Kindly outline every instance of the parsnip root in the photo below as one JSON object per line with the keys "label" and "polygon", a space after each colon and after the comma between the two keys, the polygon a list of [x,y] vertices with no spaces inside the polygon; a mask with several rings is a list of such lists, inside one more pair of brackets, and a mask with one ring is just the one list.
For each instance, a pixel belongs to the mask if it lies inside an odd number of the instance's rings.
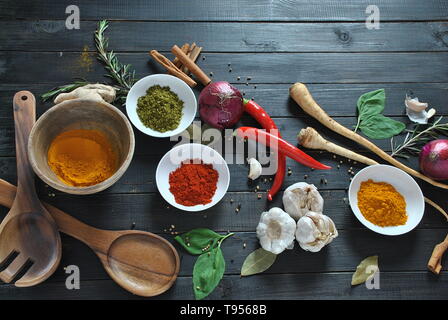
{"label": "parsnip root", "polygon": [[443,255],[448,248],[448,235],[447,235],[444,241],[436,245],[428,262],[427,266],[430,271],[436,274],[439,274],[442,268],[441,262]]}
{"label": "parsnip root", "polygon": [[366,164],[371,165],[378,164],[378,162],[349,150],[326,140],[314,129],[310,127],[301,130],[298,136],[298,140],[299,144],[305,147],[310,149],[314,149],[325,150],[338,155]]}
{"label": "parsnip root", "polygon": [[[335,144],[325,139],[313,128],[308,127],[299,131],[298,140],[299,144],[307,148],[313,149],[324,150],[368,165],[375,165],[380,163],[370,158],[361,155],[350,150]],[[426,203],[430,205],[442,214],[448,220],[448,215],[446,211],[438,205],[428,198],[424,197]]]}
{"label": "parsnip root", "polygon": [[290,95],[306,113],[313,117],[325,126],[337,133],[360,144],[379,156],[384,160],[408,173],[433,185],[444,189],[448,189],[448,185],[435,181],[419,172],[408,167],[392,157],[378,147],[373,143],[356,133],[348,129],[337,122],[330,117],[328,115],[314,100],[306,86],[302,83],[296,83],[290,87]]}

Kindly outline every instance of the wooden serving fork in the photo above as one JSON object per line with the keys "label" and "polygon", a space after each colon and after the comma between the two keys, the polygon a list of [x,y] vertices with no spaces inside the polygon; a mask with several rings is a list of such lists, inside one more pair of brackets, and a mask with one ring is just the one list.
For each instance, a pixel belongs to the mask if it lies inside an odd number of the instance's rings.
{"label": "wooden serving fork", "polygon": [[[42,205],[37,196],[34,184],[34,174],[29,162],[27,149],[30,132],[35,121],[35,99],[30,91],[20,91],[15,94],[13,101],[13,111],[14,115],[18,184],[18,190],[13,204],[9,212],[0,225],[0,267],[5,270],[0,272],[0,279],[7,283],[12,282],[21,273],[25,274],[14,283],[19,287],[26,287],[35,285],[45,281],[56,269],[61,259],[61,241],[57,226],[52,217]],[[31,264],[28,270],[24,269]]]}

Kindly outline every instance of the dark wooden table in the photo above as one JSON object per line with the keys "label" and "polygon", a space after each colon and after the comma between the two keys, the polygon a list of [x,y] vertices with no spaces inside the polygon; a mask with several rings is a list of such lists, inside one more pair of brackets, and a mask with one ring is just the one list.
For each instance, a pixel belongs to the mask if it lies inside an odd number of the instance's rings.
{"label": "dark wooden table", "polygon": [[[195,41],[205,48],[198,62],[206,72],[213,72],[213,78],[229,81],[245,92],[246,97],[254,97],[273,117],[287,140],[295,143],[297,131],[306,126],[313,126],[331,140],[355,150],[364,151],[357,145],[325,129],[307,116],[288,97],[288,86],[297,81],[306,82],[316,99],[331,115],[349,128],[355,124],[356,100],[362,93],[384,87],[387,95],[386,115],[408,122],[403,103],[408,88],[440,113],[448,115],[448,2],[436,0],[381,0],[371,1],[309,0],[213,0],[129,1],[117,0],[105,2],[82,0],[76,2],[80,9],[81,22],[79,31],[65,28],[66,8],[73,1],[22,1],[0,0],[0,178],[16,183],[12,97],[16,91],[28,89],[38,96],[55,86],[71,82],[74,77],[82,77],[92,81],[105,81],[103,65],[94,60],[93,32],[99,19],[109,19],[110,48],[117,52],[122,63],[132,63],[138,78],[165,71],[150,60],[147,52],[151,49],[168,52],[172,45]],[[246,255],[259,246],[255,231],[261,212],[273,206],[281,206],[281,196],[272,203],[258,199],[246,177],[248,169],[243,165],[230,165],[231,181],[228,195],[218,205],[204,213],[188,214],[169,208],[157,191],[154,179],[156,165],[161,157],[175,143],[145,136],[136,130],[136,151],[132,164],[122,179],[108,190],[92,196],[74,196],[57,192],[37,181],[40,197],[93,226],[109,229],[129,229],[134,222],[136,228],[161,234],[172,241],[172,236],[163,232],[173,224],[180,233],[198,227],[207,227],[220,232],[231,231],[237,233],[223,244],[227,268],[223,280],[210,297],[214,299],[448,299],[448,278],[444,271],[438,278],[427,271],[426,264],[435,244],[443,240],[448,230],[448,225],[441,215],[431,208],[427,208],[423,220],[417,229],[404,236],[392,237],[381,236],[366,229],[356,220],[346,201],[349,179],[348,168],[353,166],[356,172],[362,167],[324,153],[310,152],[314,157],[335,167],[329,172],[312,172],[304,166],[288,161],[293,173],[285,179],[284,187],[303,179],[304,175],[321,190],[325,201],[325,213],[333,219],[339,231],[339,237],[319,253],[308,253],[297,247],[280,255],[274,266],[263,274],[245,278],[238,276]],[[92,251],[74,239],[63,235],[63,258],[60,266],[52,277],[39,286],[24,289],[8,284],[0,284],[0,299],[137,299],[110,280]],[[352,273],[363,257],[379,254],[381,290],[367,290],[365,286],[350,287]],[[176,245],[182,258],[180,276],[172,289],[157,298],[166,299],[193,299],[191,274],[195,259]],[[64,266],[77,265],[81,272],[81,290],[66,290]],[[380,30],[366,29],[366,6],[376,4],[380,10]],[[422,183],[424,194],[446,208],[447,193]],[[83,50],[91,52],[92,64],[84,63],[80,56]],[[40,115],[53,105],[39,102],[37,108]],[[385,151],[390,151],[390,141],[376,141]],[[255,125],[254,121],[245,115],[242,125]],[[234,211],[238,203],[242,205],[239,214]],[[270,185],[261,183],[261,189],[266,190]],[[340,170],[335,168],[339,161],[343,161]],[[416,168],[415,158],[408,163]],[[8,211],[0,208],[2,216]]]}

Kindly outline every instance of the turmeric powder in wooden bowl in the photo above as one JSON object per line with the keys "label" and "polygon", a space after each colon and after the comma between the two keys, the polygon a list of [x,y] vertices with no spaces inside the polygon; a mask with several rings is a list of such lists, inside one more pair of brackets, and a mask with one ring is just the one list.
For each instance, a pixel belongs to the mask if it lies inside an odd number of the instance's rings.
{"label": "turmeric powder in wooden bowl", "polygon": [[38,119],[31,132],[28,147],[29,158],[34,171],[44,182],[57,190],[72,194],[92,194],[103,190],[114,184],[124,173],[130,164],[134,151],[135,142],[134,135],[131,125],[123,113],[109,103],[82,99],[67,100],[51,108]]}
{"label": "turmeric powder in wooden bowl", "polygon": [[372,165],[363,169],[356,174],[351,183],[349,189],[349,200],[351,208],[355,215],[361,223],[371,230],[384,235],[400,235],[408,232],[415,228],[420,222],[423,216],[425,207],[424,197],[419,186],[413,178],[402,170],[392,166],[386,165]]}

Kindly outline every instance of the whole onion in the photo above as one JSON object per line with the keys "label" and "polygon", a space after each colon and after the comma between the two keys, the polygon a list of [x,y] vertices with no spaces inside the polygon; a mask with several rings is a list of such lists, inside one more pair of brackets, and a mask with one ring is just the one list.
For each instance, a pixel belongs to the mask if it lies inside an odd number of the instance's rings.
{"label": "whole onion", "polygon": [[444,139],[437,139],[439,140],[434,140],[426,144],[422,149],[420,153],[419,159],[419,163],[421,171],[427,176],[435,180],[444,180],[448,179],[448,140]]}
{"label": "whole onion", "polygon": [[216,82],[212,82],[203,89],[199,97],[199,112],[202,120],[214,127],[220,129],[228,128],[236,124],[241,117],[244,111],[242,96],[239,90],[227,82],[223,81]]}

